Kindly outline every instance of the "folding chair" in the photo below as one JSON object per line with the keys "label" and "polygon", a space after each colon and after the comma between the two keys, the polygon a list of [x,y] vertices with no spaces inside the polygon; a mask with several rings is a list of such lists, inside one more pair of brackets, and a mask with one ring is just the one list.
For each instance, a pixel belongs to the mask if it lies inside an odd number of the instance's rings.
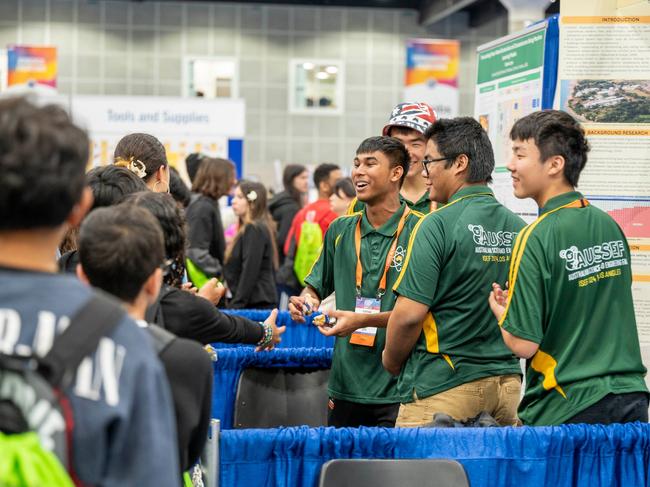
{"label": "folding chair", "polygon": [[242,372],[238,386],[234,414],[234,428],[268,428],[280,426],[293,426],[306,425],[315,427],[327,425],[327,386],[329,375],[329,369],[288,368],[248,368]]}
{"label": "folding chair", "polygon": [[469,482],[463,467],[460,463],[452,460],[431,459],[337,459],[325,463],[322,468],[320,478],[319,487],[465,487],[469,487]]}

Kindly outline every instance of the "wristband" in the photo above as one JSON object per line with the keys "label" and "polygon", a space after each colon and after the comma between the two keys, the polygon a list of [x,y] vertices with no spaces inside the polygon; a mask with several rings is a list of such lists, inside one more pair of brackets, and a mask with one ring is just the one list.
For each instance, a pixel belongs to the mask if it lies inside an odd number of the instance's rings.
{"label": "wristband", "polygon": [[264,347],[268,345],[272,342],[273,338],[273,326],[268,323],[260,323],[263,329],[263,335],[261,340],[257,344],[257,346]]}

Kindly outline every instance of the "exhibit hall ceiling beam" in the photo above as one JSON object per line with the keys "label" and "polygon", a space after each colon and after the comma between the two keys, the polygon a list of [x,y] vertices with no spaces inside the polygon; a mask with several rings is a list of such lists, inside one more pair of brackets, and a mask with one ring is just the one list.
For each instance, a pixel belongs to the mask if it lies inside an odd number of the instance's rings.
{"label": "exhibit hall ceiling beam", "polygon": [[424,27],[429,26],[475,3],[478,0],[430,0],[422,5],[420,9],[420,24]]}

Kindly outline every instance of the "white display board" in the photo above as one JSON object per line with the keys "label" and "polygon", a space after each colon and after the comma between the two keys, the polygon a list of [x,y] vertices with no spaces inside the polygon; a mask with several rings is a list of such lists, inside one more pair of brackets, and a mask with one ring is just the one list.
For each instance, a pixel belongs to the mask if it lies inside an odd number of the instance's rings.
{"label": "white display board", "polygon": [[580,121],[585,129],[591,148],[586,166],[579,181],[579,188],[592,203],[610,214],[625,232],[631,249],[633,280],[632,286],[638,330],[646,365],[650,365],[650,2],[635,0],[575,0],[561,4],[560,19],[560,49],[556,98],[556,107],[569,113]]}
{"label": "white display board", "polygon": [[240,167],[242,158],[229,153],[229,145],[232,140],[242,141],[245,133],[245,104],[243,100],[213,100],[163,97],[91,96],[73,96],[70,102],[70,108],[75,121],[88,130],[91,136],[93,147],[93,165],[104,165],[112,162],[115,145],[124,135],[135,132],[148,133],[158,138],[166,148],[169,162],[184,175],[184,159],[189,153],[198,152],[217,157],[231,157]]}

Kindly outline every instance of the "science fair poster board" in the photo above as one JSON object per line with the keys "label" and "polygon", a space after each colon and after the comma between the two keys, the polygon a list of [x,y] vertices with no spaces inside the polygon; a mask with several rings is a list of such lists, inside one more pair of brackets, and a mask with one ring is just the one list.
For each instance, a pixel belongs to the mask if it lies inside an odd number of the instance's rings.
{"label": "science fair poster board", "polygon": [[495,156],[495,170],[493,174],[493,189],[498,200],[529,223],[537,217],[537,206],[531,199],[521,200],[514,197],[510,175],[505,166],[511,155],[511,143],[509,135],[512,125],[519,119],[535,111],[552,107],[556,80],[558,35],[557,17],[552,17],[520,32],[509,35],[478,47],[477,54],[478,65],[474,115],[487,132],[492,143]]}
{"label": "science fair poster board", "polygon": [[165,147],[170,164],[178,170],[182,177],[187,178],[184,160],[191,152],[199,152],[209,156],[229,158],[235,162],[238,178],[242,173],[243,138],[245,133],[245,104],[243,100],[214,100],[159,97],[99,96],[73,96],[70,100],[70,109],[76,122],[85,127],[90,133],[92,144],[92,166],[112,164],[115,145],[124,135],[135,132],[144,132],[157,137]]}
{"label": "science fair poster board", "polygon": [[440,118],[450,118],[458,115],[459,104],[458,76],[460,53],[460,44],[457,40],[407,39],[405,83],[403,99],[410,102],[424,102],[432,106]]}
{"label": "science fair poster board", "polygon": [[[638,330],[646,365],[650,365],[650,2],[636,0],[576,0],[562,3],[560,13],[560,50],[556,107],[569,113],[583,124],[591,147],[587,163],[579,182],[579,188],[591,203],[609,213],[618,223],[626,234],[631,250],[633,281],[633,292]],[[616,326],[616,317],[612,317],[612,325]]]}

